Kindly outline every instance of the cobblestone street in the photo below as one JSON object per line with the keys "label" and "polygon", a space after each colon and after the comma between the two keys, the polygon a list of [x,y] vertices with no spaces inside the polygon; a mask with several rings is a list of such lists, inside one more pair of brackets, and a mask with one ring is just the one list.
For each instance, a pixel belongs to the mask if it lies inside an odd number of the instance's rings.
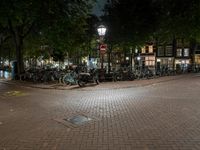
{"label": "cobblestone street", "polygon": [[[88,86],[84,88],[73,88],[68,90],[48,89],[43,89],[0,83],[0,150],[200,150],[200,74],[187,74],[184,75],[148,80],[127,82],[105,83],[95,86]],[[90,120],[79,125],[71,123],[69,119],[76,116],[84,116]]]}

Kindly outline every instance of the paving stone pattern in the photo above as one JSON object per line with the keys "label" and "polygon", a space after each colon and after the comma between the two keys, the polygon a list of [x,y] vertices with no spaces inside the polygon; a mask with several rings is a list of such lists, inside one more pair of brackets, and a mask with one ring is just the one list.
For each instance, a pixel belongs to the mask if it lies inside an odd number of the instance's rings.
{"label": "paving stone pattern", "polygon": [[[121,87],[119,83],[108,83],[97,86],[91,86],[83,88],[76,88],[73,90],[39,89],[33,88],[20,87],[16,85],[9,85],[0,83],[0,150],[200,150],[200,76],[193,74],[188,75],[176,76],[172,78],[166,78],[155,82],[147,80],[142,81],[143,85],[138,82],[123,82]],[[93,119],[92,121],[79,126],[75,126],[59,121],[66,118],[70,118],[77,115],[83,115]],[[6,91],[17,90],[28,94],[20,96],[1,97]]]}

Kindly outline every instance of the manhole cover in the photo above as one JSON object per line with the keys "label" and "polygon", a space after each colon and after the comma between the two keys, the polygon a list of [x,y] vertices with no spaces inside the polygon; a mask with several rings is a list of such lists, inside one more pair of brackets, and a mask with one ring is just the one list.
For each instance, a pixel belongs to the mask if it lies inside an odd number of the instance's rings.
{"label": "manhole cover", "polygon": [[82,125],[92,120],[92,119],[86,116],[78,115],[79,116],[75,116],[68,119],[63,119],[66,121],[68,121],[73,124],[78,125]]}

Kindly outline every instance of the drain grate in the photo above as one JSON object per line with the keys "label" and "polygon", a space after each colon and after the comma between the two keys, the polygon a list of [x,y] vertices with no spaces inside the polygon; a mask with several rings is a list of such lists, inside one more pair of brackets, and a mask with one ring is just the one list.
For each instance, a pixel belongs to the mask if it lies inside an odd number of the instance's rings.
{"label": "drain grate", "polygon": [[92,119],[86,116],[78,115],[76,116],[74,116],[70,118],[66,119],[64,119],[64,120],[69,122],[75,125],[81,125],[85,124],[90,121],[92,120]]}

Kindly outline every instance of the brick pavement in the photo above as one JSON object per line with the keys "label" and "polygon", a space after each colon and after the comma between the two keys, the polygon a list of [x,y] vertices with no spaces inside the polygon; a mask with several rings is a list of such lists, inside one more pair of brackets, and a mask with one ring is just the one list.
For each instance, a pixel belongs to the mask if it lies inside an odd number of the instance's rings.
{"label": "brick pavement", "polygon": [[[200,86],[200,77],[192,74],[190,75],[185,75],[168,79],[158,79],[157,83],[151,80],[141,81],[137,84],[135,83],[140,81],[133,81],[131,85],[125,82],[111,84],[107,83],[92,87],[81,88],[70,90],[41,89],[10,86],[0,84],[0,92],[1,96],[7,91],[18,90],[27,94],[19,96],[0,97],[0,150],[200,150],[200,98],[199,92]],[[94,120],[84,125],[78,126],[73,126],[68,123],[63,123],[57,120],[66,118],[69,118],[76,115],[86,115]]]}

